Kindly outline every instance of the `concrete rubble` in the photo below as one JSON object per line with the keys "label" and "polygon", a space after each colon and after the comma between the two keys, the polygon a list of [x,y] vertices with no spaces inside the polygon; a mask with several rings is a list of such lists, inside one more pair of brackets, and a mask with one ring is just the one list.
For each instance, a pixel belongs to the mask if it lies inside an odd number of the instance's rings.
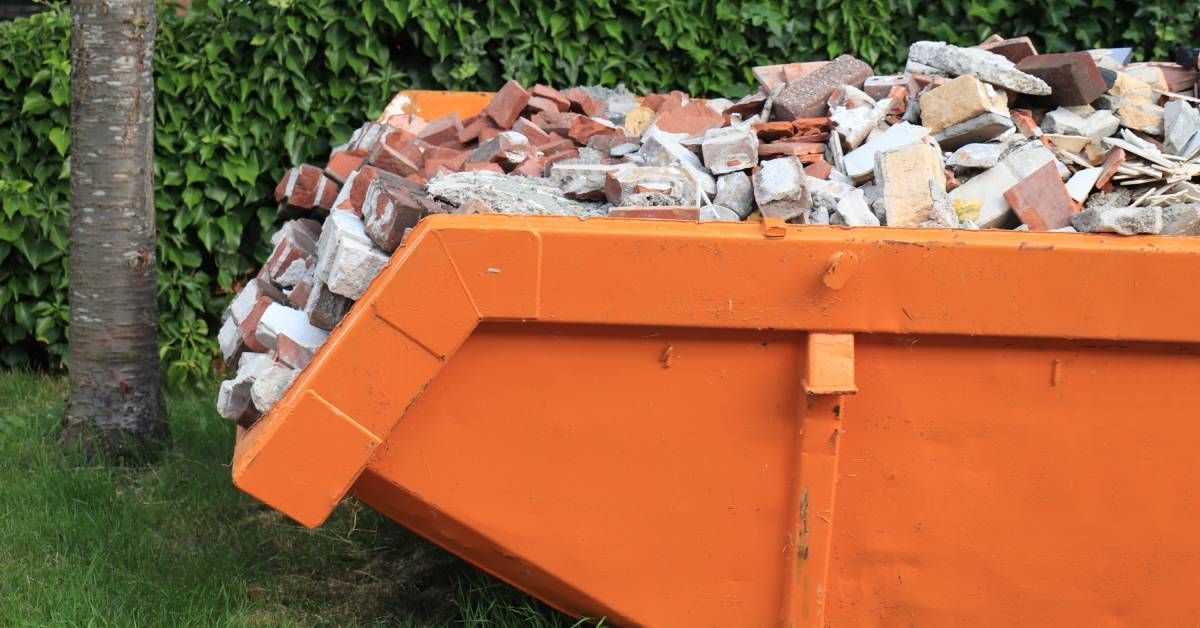
{"label": "concrete rubble", "polygon": [[1200,236],[1200,91],[1195,63],[1137,62],[1129,48],[1041,53],[1031,38],[992,36],[974,48],[929,41],[911,43],[903,73],[882,74],[854,55],[750,68],[757,89],[740,97],[703,99],[678,91],[637,96],[622,87],[555,88],[507,81],[475,116],[452,113],[426,120],[412,111],[413,101],[402,93],[334,150],[324,167],[303,163],[284,172],[275,191],[280,225],[261,271],[237,287],[220,325],[218,344],[231,375],[220,387],[217,409],[246,428],[268,412],[320,349],[422,219],[435,214],[494,214],[740,223],[774,221],[843,227],[999,229],[1109,235]]}

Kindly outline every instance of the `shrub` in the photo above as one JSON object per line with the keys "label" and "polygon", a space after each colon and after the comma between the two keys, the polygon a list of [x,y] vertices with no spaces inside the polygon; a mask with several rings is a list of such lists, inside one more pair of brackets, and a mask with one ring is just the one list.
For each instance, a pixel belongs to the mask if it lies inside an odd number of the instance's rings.
{"label": "shrub", "polygon": [[[269,251],[267,237],[277,222],[270,191],[287,165],[307,161],[323,162],[332,142],[344,141],[359,122],[374,115],[401,88],[490,89],[507,78],[560,85],[625,83],[636,92],[680,88],[695,94],[738,96],[752,88],[751,65],[855,54],[888,72],[899,67],[909,41],[931,38],[972,45],[993,32],[1030,35],[1047,51],[1134,44],[1141,58],[1165,58],[1175,44],[1195,45],[1200,4],[1120,0],[942,0],[929,3],[893,0],[644,0],[635,3],[610,0],[361,0],[276,0],[255,2],[198,0],[185,17],[163,8],[155,61],[157,92],[156,164],[161,354],[173,383],[209,371],[217,321],[237,283],[254,271]],[[68,315],[66,296],[69,122],[69,17],[62,7],[0,25],[0,209],[0,362],[61,366],[65,356]]]}

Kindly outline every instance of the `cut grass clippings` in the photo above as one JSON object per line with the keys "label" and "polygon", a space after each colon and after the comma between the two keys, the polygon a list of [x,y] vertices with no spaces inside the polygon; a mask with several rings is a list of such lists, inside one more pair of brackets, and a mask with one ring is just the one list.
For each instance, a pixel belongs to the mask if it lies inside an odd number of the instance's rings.
{"label": "cut grass clippings", "polygon": [[173,443],[156,466],[114,468],[84,463],[80,457],[63,453],[54,440],[67,389],[63,378],[17,372],[0,374],[0,625],[223,626],[316,626],[377,625],[400,626],[575,626],[577,622],[477,571],[353,500],[347,500],[321,529],[307,530],[236,490],[228,475],[234,427],[213,412],[213,393],[172,393],[167,404]]}

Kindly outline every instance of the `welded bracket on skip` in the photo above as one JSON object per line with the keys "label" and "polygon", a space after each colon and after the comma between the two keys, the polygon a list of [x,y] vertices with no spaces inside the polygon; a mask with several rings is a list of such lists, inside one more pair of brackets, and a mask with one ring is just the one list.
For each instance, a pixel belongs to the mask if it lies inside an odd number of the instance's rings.
{"label": "welded bracket on skip", "polygon": [[827,583],[831,552],[839,447],[846,398],[857,391],[854,376],[854,338],[852,334],[808,333],[806,340],[806,358],[802,383],[803,395],[799,401],[800,415],[796,435],[792,501],[789,511],[789,536],[785,543],[786,567],[781,625],[788,627],[823,626],[827,593]]}

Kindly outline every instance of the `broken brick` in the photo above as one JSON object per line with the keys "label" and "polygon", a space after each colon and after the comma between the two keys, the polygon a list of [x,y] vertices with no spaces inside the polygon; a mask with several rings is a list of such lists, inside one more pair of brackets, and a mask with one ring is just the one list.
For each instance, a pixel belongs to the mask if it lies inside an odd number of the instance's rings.
{"label": "broken brick", "polygon": [[324,174],[323,170],[312,165],[305,164],[288,170],[277,186],[275,192],[275,199],[288,207],[303,210],[318,208],[329,209],[338,195],[339,185]]}
{"label": "broken brick", "polygon": [[566,136],[577,118],[581,118],[581,114],[569,112],[557,113],[542,112],[529,118],[536,125],[544,131],[548,133],[556,133],[561,136]]}
{"label": "broken brick", "polygon": [[532,96],[524,109],[525,112],[533,113],[542,112],[558,112],[562,111],[555,102],[545,98]]}
{"label": "broken brick", "polygon": [[532,87],[530,91],[531,97],[536,97],[545,99],[554,102],[559,112],[570,111],[571,101],[560,92],[552,87],[546,85],[538,84]]}
{"label": "broken brick", "polygon": [[789,82],[774,100],[774,114],[777,119],[790,120],[799,118],[824,116],[828,110],[828,98],[834,90],[843,85],[851,85],[860,89],[867,78],[874,74],[870,65],[850,55],[842,55],[816,71]]}
{"label": "broken brick", "polygon": [[519,118],[512,127],[512,130],[523,135],[535,146],[542,146],[554,140],[554,137],[536,125],[526,118]]}
{"label": "broken brick", "polygon": [[594,100],[586,91],[581,88],[575,87],[562,92],[562,96],[567,99],[570,104],[570,110],[587,116],[599,116],[603,115],[605,111],[605,107],[604,103]]}
{"label": "broken brick", "polygon": [[1111,180],[1126,159],[1126,152],[1121,148],[1117,147],[1110,150],[1101,166],[1101,172],[1095,184],[1095,188],[1108,192],[1112,191]]}
{"label": "broken brick", "polygon": [[1046,231],[1061,228],[1071,224],[1071,218],[1078,208],[1059,175],[1056,162],[1047,162],[1027,177],[1005,192],[1004,196],[1022,222],[1032,231]]}
{"label": "broken brick", "polygon": [[485,112],[501,129],[510,129],[527,105],[531,97],[529,93],[517,81],[509,80],[497,92],[485,108]]}
{"label": "broken brick", "polygon": [[1089,104],[1102,95],[1108,89],[1095,62],[1087,52],[1070,52],[1027,56],[1017,64],[1017,69],[1043,80],[1051,87],[1052,91],[1048,98],[1051,102],[1065,106],[1076,106]]}
{"label": "broken brick", "polygon": [[402,150],[397,150],[387,145],[379,146],[377,152],[372,156],[370,161],[371,165],[381,170],[395,174],[402,177],[421,172],[423,161],[423,155],[417,146],[411,144]]}
{"label": "broken brick", "polygon": [[656,128],[669,133],[682,133],[694,137],[702,135],[709,129],[719,127],[725,124],[724,116],[706,105],[696,102],[691,102],[684,106],[664,112],[660,110],[653,124]]}
{"label": "broken brick", "polygon": [[413,197],[414,192],[403,187],[390,185],[384,180],[376,178],[368,190],[363,209],[364,232],[377,247],[387,253],[393,252],[399,245],[404,232],[418,223],[425,213],[421,207]]}
{"label": "broken brick", "polygon": [[1036,48],[1028,36],[1006,39],[998,39],[994,41],[982,43],[977,48],[1002,56],[1014,63],[1019,63],[1024,59],[1038,54]]}
{"label": "broken brick", "polygon": [[458,138],[463,129],[461,121],[457,113],[452,113],[429,122],[417,135],[418,138],[430,144],[442,146],[456,145],[460,143]]}
{"label": "broken brick", "polygon": [[752,67],[752,73],[764,92],[770,93],[777,84],[790,82],[811,74],[830,63],[829,61],[810,61]]}
{"label": "broken brick", "polygon": [[567,133],[568,137],[580,144],[586,144],[591,137],[600,134],[619,134],[623,135],[623,131],[600,121],[596,119],[585,116],[578,116],[574,120],[570,128]]}
{"label": "broken brick", "polygon": [[361,166],[365,161],[366,157],[362,155],[357,155],[345,150],[337,150],[332,153],[324,171],[326,175],[338,182],[340,184],[344,184],[351,174]]}

